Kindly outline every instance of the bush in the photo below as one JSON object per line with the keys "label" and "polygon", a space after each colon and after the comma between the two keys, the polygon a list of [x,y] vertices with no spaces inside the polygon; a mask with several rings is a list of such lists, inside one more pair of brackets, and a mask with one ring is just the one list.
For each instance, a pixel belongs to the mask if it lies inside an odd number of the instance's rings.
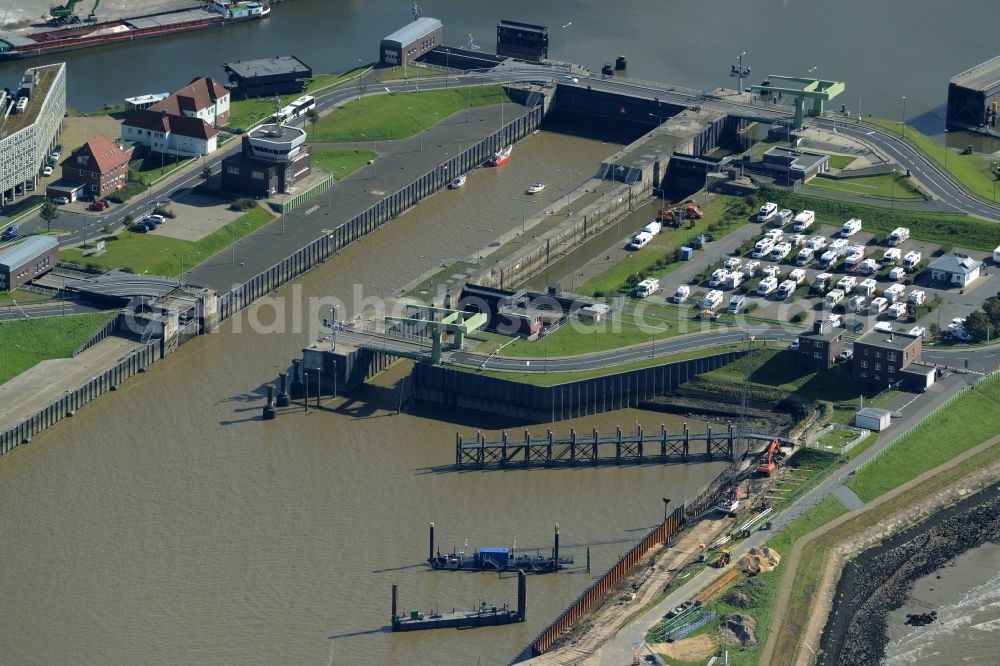
{"label": "bush", "polygon": [[791,323],[802,323],[806,318],[806,312],[802,311],[797,313],[790,318]]}
{"label": "bush", "polygon": [[243,212],[246,211],[251,210],[257,206],[257,202],[253,198],[245,197],[237,199],[230,204],[230,208],[235,211]]}
{"label": "bush", "polygon": [[117,203],[123,203],[132,197],[142,193],[146,190],[146,186],[142,183],[138,182],[129,182],[120,189],[108,196],[108,200]]}
{"label": "bush", "polygon": [[172,219],[176,218],[176,214],[172,210],[167,208],[163,206],[156,206],[153,211],[154,214],[160,215],[166,218]]}
{"label": "bush", "polygon": [[937,256],[941,256],[951,254],[953,250],[953,245],[949,243],[945,243],[940,246],[938,251],[935,253]]}

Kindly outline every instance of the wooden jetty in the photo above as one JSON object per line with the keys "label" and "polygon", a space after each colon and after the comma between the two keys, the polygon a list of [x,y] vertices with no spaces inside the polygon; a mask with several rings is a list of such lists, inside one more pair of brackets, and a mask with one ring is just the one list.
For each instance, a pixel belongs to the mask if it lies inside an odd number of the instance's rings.
{"label": "wooden jetty", "polygon": [[397,609],[398,589],[396,584],[392,584],[392,631],[408,631],[445,628],[468,628],[503,625],[524,622],[526,617],[526,574],[522,571],[518,571],[518,601],[516,610],[505,604],[501,606],[489,606],[483,603],[470,611],[453,611],[449,613],[432,612],[425,614],[417,610],[411,610],[408,616],[400,616]]}
{"label": "wooden jetty", "polygon": [[435,553],[435,523],[429,523],[429,553],[427,561],[434,570],[506,572],[523,571],[527,573],[553,573],[574,563],[574,557],[560,554],[559,544],[560,536],[558,523],[554,528],[554,544],[551,556],[537,552],[533,554],[516,552],[514,548],[501,547],[497,548],[480,548],[470,555],[463,551],[442,554],[439,549]]}
{"label": "wooden jetty", "polygon": [[518,465],[525,467],[540,466],[690,462],[697,460],[734,460],[745,454],[755,442],[778,440],[792,445],[791,440],[775,435],[736,431],[732,424],[722,431],[715,431],[709,426],[704,433],[691,433],[686,423],[680,433],[670,433],[662,423],[659,432],[647,434],[640,424],[635,434],[625,434],[619,425],[614,436],[601,437],[595,427],[589,437],[580,437],[573,428],[568,438],[554,438],[552,430],[548,429],[545,439],[533,439],[526,429],[522,440],[513,440],[505,430],[500,441],[487,441],[481,432],[477,432],[476,442],[465,442],[461,434],[456,433],[455,456],[455,467],[479,469],[508,467]]}

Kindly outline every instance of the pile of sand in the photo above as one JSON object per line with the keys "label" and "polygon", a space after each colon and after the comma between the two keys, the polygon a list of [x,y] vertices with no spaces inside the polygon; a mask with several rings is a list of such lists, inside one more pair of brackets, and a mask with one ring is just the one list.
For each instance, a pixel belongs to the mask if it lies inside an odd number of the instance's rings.
{"label": "pile of sand", "polygon": [[749,550],[747,554],[738,561],[737,565],[742,572],[747,575],[755,575],[759,573],[773,570],[779,564],[781,559],[779,554],[775,550],[766,547],[764,548],[753,548]]}
{"label": "pile of sand", "polygon": [[686,638],[670,643],[656,643],[648,645],[649,649],[655,653],[668,659],[686,662],[700,662],[714,655],[718,645],[707,635],[702,635]]}

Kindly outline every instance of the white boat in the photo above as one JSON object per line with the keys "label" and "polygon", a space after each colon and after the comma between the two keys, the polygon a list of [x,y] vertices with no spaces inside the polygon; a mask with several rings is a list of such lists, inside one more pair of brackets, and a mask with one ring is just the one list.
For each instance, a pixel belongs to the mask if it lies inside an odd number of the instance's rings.
{"label": "white boat", "polygon": [[545,184],[541,182],[536,182],[527,189],[527,194],[535,194],[539,193],[544,190]]}
{"label": "white boat", "polygon": [[457,189],[462,187],[465,185],[467,177],[466,174],[461,174],[449,183],[449,188],[453,189]]}

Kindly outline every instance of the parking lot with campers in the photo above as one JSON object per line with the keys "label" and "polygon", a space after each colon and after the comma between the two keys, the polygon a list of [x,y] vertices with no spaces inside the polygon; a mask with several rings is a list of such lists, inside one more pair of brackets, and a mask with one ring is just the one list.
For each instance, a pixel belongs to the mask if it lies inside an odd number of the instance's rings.
{"label": "parking lot with campers", "polygon": [[[913,240],[905,226],[878,237],[864,229],[864,219],[843,220],[840,226],[818,223],[811,211],[778,210],[774,204],[765,204],[754,218],[758,233],[730,253],[733,243],[709,244],[692,258],[697,275],[685,282],[683,275],[663,279],[661,298],[691,309],[698,317],[722,320],[740,316],[778,324],[800,325],[804,329],[817,319],[827,319],[857,335],[872,328],[922,335],[941,329],[943,336],[964,337],[961,320],[1000,290],[994,255]],[[947,262],[976,275],[967,285],[946,282],[949,276],[928,268],[944,257]]]}

